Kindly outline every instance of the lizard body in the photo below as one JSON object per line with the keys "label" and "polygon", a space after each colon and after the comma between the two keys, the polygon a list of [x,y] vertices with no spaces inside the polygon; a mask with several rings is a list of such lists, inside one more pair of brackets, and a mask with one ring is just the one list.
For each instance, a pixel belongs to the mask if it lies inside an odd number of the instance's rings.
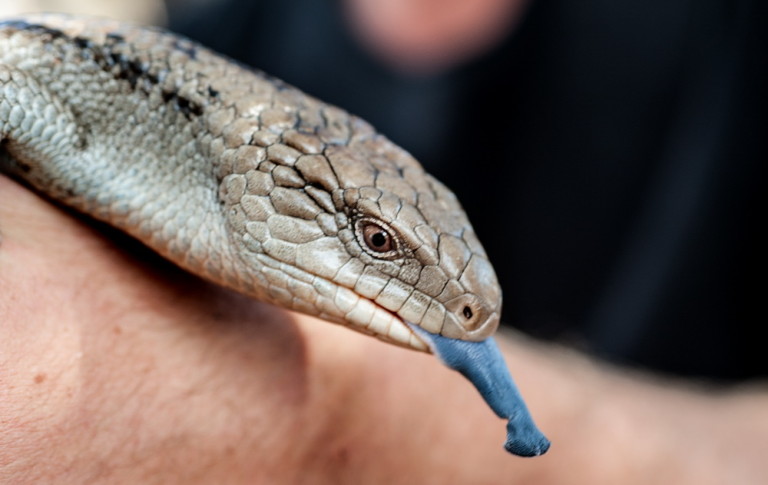
{"label": "lizard body", "polygon": [[549,444],[534,426],[490,336],[498,327],[502,296],[492,267],[456,197],[406,153],[360,119],[258,71],[245,68],[193,42],[163,31],[106,20],[51,14],[0,22],[0,167],[58,201],[123,230],[186,270],[252,297],[334,322],[398,345],[434,353],[472,380],[497,414],[510,419],[507,449],[526,456],[545,452]]}

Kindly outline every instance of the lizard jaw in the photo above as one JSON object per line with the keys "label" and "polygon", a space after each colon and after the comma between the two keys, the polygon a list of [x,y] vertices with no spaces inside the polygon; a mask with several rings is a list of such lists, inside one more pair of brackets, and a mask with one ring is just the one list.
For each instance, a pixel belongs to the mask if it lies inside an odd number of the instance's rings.
{"label": "lizard jaw", "polygon": [[[357,293],[349,288],[288,263],[280,261],[266,254],[261,253],[253,256],[261,266],[260,272],[281,283],[284,288],[293,287],[296,294],[310,294],[311,298],[306,301],[294,298],[287,300],[272,299],[268,295],[253,293],[254,297],[307,314],[343,325],[351,329],[377,338],[388,343],[415,350],[431,353],[429,345],[411,328],[411,324],[393,312],[383,307],[372,300]],[[234,289],[252,294],[252,289],[236,288]]]}
{"label": "lizard jaw", "polygon": [[335,289],[334,302],[339,310],[345,311],[345,317],[340,320],[330,315],[327,316],[352,329],[375,337],[385,342],[415,350],[431,353],[430,346],[410,327],[413,325],[387,309],[345,287],[324,280]]}

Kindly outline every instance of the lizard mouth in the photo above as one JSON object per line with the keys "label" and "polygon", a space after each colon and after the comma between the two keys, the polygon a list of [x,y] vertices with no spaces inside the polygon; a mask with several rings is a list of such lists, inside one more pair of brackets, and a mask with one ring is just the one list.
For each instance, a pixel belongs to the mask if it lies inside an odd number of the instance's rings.
{"label": "lizard mouth", "polygon": [[[416,324],[408,322],[396,314],[373,301],[356,293],[350,289],[316,276],[314,286],[320,294],[332,298],[337,313],[324,315],[321,317],[334,320],[352,329],[377,338],[386,342],[411,349],[431,353],[431,347],[411,327]],[[341,318],[336,315],[343,314]]]}
{"label": "lizard mouth", "polygon": [[306,314],[337,323],[357,331],[377,338],[388,343],[415,350],[431,353],[431,347],[411,328],[412,324],[386,308],[344,286],[290,264],[284,263],[261,252],[256,257],[262,265],[262,273],[276,281],[282,281],[286,287],[293,287],[295,295],[307,295],[290,301],[274,301],[276,303]]}

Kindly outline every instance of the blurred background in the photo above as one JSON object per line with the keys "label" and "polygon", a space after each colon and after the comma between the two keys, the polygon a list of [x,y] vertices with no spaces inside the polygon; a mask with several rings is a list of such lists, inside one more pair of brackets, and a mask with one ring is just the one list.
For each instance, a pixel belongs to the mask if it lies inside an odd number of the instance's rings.
{"label": "blurred background", "polygon": [[167,26],[232,57],[281,78],[311,94],[360,115],[410,152],[459,195],[495,267],[504,290],[504,322],[535,336],[568,344],[615,362],[673,374],[733,381],[768,375],[768,359],[761,328],[766,325],[765,163],[766,159],[768,67],[766,61],[768,8],[761,0],[580,0],[248,0],[2,1],[0,15],[42,10],[87,13]]}

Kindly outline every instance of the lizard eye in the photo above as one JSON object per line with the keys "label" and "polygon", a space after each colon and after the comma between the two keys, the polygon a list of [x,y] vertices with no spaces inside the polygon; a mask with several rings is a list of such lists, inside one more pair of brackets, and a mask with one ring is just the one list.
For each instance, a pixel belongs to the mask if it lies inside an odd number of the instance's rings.
{"label": "lizard eye", "polygon": [[362,219],[358,225],[358,236],[364,247],[380,256],[384,256],[396,250],[396,240],[388,229],[378,223],[368,219]]}

